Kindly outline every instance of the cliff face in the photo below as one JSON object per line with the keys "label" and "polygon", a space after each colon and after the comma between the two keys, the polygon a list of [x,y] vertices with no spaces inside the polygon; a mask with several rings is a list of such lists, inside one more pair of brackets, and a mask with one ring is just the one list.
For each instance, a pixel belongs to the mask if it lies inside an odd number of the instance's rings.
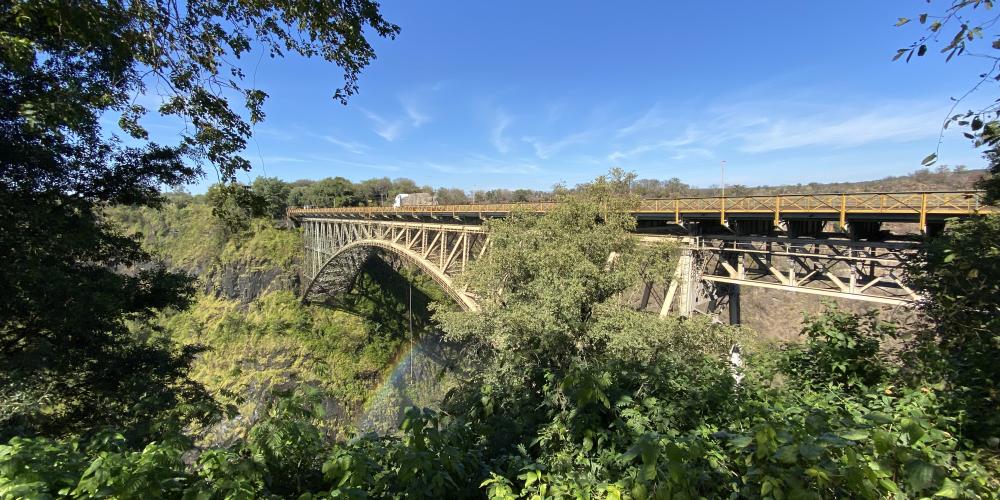
{"label": "cliff face", "polygon": [[297,292],[300,287],[299,274],[293,270],[278,267],[267,261],[263,261],[253,258],[246,260],[240,260],[214,265],[200,275],[201,289],[204,294],[219,298],[238,301],[244,304],[248,304],[266,293],[278,291]]}
{"label": "cliff face", "polygon": [[138,235],[147,249],[175,270],[182,271],[198,278],[198,289],[209,296],[249,303],[268,292],[277,291],[298,291],[301,241],[298,231],[280,227],[270,220],[254,220],[248,231],[237,233],[230,232],[212,215],[211,208],[206,205],[194,202],[181,205],[169,203],[161,209],[118,207],[109,210],[108,217],[122,227],[125,233]]}

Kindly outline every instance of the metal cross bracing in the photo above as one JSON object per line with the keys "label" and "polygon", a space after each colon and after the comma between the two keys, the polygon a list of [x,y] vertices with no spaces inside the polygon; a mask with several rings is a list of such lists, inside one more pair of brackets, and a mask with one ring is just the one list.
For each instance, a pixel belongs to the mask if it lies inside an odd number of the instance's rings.
{"label": "metal cross bracing", "polygon": [[800,239],[757,237],[751,238],[729,237],[705,237],[697,239],[693,249],[703,257],[699,272],[701,280],[711,283],[760,287],[894,305],[909,304],[919,300],[920,296],[906,285],[903,275],[905,258],[916,251],[917,243],[889,242],[859,242],[837,239]]}
{"label": "metal cross bracing", "polygon": [[[633,211],[637,218],[678,222],[689,220],[715,220],[726,225],[730,218],[770,220],[775,227],[788,220],[813,219],[835,221],[842,230],[852,221],[909,222],[919,224],[923,230],[929,222],[941,222],[950,217],[962,217],[997,212],[996,208],[982,203],[983,191],[916,191],[910,192],[837,193],[823,194],[788,194],[757,196],[693,197],[669,199],[643,199]],[[540,213],[552,210],[556,202],[476,204],[382,207],[298,208],[289,210],[288,215],[293,218],[336,216],[366,218],[479,218],[502,217],[516,210]]]}
{"label": "metal cross bracing", "polygon": [[475,297],[455,284],[454,279],[464,271],[472,260],[483,254],[489,246],[489,239],[483,227],[476,225],[444,224],[306,217],[298,221],[302,227],[305,250],[304,271],[306,284],[303,296],[305,301],[318,296],[333,296],[349,289],[362,265],[377,252],[389,252],[415,265],[438,283],[464,310],[478,310]]}

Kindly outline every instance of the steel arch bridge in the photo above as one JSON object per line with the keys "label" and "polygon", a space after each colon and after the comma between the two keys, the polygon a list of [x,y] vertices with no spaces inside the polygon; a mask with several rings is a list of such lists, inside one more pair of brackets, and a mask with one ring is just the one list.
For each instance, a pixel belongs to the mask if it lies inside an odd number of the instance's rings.
{"label": "steel arch bridge", "polygon": [[361,266],[378,252],[389,253],[417,267],[436,282],[463,310],[476,312],[479,308],[475,296],[456,284],[455,280],[467,267],[472,260],[482,255],[489,246],[489,239],[483,227],[472,225],[415,223],[382,221],[366,221],[320,218],[303,218],[298,222],[303,228],[305,252],[304,268],[306,280],[303,296],[305,302],[348,292]]}

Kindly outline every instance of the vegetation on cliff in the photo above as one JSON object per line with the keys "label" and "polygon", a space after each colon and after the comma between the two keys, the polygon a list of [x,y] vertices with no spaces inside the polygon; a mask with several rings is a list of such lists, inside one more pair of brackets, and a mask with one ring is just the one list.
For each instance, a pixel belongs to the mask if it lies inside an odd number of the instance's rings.
{"label": "vegetation on cliff", "polygon": [[357,429],[365,413],[377,410],[386,420],[379,427],[395,427],[399,408],[370,408],[391,403],[371,399],[409,348],[409,304],[413,304],[414,336],[433,335],[429,309],[431,303],[446,298],[430,279],[407,267],[395,268],[376,258],[364,266],[351,292],[337,300],[334,308],[302,304],[298,297],[301,234],[268,218],[248,220],[245,231],[233,232],[227,224],[214,216],[207,199],[173,192],[162,210],[121,207],[110,209],[106,215],[130,233],[140,234],[144,245],[155,256],[179,271],[195,274],[198,291],[188,309],[163,311],[153,321],[133,325],[147,335],[201,350],[191,363],[190,378],[204,386],[231,414],[195,433],[204,445],[228,444],[243,439],[277,396],[308,388],[326,409],[318,424],[329,439],[344,439]]}

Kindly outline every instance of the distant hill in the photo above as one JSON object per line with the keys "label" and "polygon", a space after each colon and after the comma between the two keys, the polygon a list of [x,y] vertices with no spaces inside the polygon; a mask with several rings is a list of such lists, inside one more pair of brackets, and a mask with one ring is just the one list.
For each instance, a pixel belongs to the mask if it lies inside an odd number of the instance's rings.
{"label": "distant hill", "polygon": [[[875,180],[850,182],[794,184],[763,186],[726,185],[726,195],[731,196],[854,192],[885,192],[967,190],[975,189],[975,183],[988,173],[985,169],[970,170],[960,166],[953,169],[944,167],[933,170],[921,169],[910,174],[899,176],[891,176]],[[640,179],[635,182],[635,192],[646,198],[667,198],[693,196],[718,196],[721,191],[717,186],[706,188],[692,187],[675,179],[664,181],[653,179]]]}
{"label": "distant hill", "polygon": [[969,170],[960,167],[956,169],[941,168],[936,170],[922,169],[907,175],[886,177],[878,180],[834,183],[816,183],[789,185],[767,186],[748,188],[755,194],[776,194],[796,192],[805,193],[832,192],[924,191],[931,190],[964,190],[975,189],[974,184],[988,172],[984,169]]}

